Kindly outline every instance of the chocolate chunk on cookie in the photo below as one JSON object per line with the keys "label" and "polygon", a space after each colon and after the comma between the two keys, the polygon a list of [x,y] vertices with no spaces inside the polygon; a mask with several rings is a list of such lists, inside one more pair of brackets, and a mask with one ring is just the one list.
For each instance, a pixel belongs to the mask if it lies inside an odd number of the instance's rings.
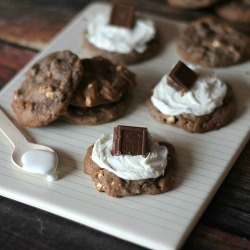
{"label": "chocolate chunk on cookie", "polygon": [[135,155],[133,156],[140,155],[145,156],[148,154],[147,137],[148,132],[147,128],[143,127],[123,126],[119,125],[114,128],[113,140],[112,155]]}
{"label": "chocolate chunk on cookie", "polygon": [[171,71],[167,77],[167,84],[176,90],[182,92],[180,93],[184,93],[188,91],[194,83],[196,80],[198,76],[195,72],[185,65],[183,62],[179,61],[174,67]]}
{"label": "chocolate chunk on cookie", "polygon": [[60,52],[52,53],[35,63],[28,71],[26,80],[21,85],[20,89],[15,91],[12,106],[21,124],[27,126],[36,127],[46,125],[55,120],[62,114],[65,112],[74,92],[78,86],[83,73],[83,68],[80,59],[74,54],[69,51],[62,51]]}
{"label": "chocolate chunk on cookie", "polygon": [[124,27],[131,29],[133,28],[135,21],[135,8],[133,5],[119,4],[114,4],[114,5],[111,12],[109,24],[112,25]]}
{"label": "chocolate chunk on cookie", "polygon": [[84,70],[83,76],[81,81],[70,103],[72,105],[78,107],[87,108],[94,107],[100,105],[107,104],[119,101],[124,94],[132,92],[136,86],[135,74],[130,71],[125,67],[121,65],[117,65],[113,64],[108,60],[100,56],[89,59],[83,59],[82,63]]}
{"label": "chocolate chunk on cookie", "polygon": [[180,35],[177,41],[177,49],[182,58],[194,64],[199,65],[205,67],[221,67],[236,64],[250,59],[250,46],[249,48],[250,39],[249,37],[237,31],[229,25],[219,19],[212,17],[206,17],[201,19],[191,22],[182,30]]}

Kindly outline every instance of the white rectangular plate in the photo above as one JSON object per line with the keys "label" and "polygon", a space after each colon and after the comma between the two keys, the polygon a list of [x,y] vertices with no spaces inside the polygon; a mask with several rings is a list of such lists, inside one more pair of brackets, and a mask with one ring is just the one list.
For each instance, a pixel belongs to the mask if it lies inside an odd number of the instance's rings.
{"label": "white rectangular plate", "polygon": [[[129,67],[137,76],[138,86],[134,92],[129,111],[119,120],[106,124],[95,126],[88,126],[74,125],[59,121],[54,122],[45,127],[37,128],[21,127],[18,123],[11,107],[13,93],[25,78],[26,71],[34,62],[52,52],[63,50],[70,50],[75,53],[81,58],[89,57],[82,48],[82,34],[88,19],[93,17],[96,13],[110,11],[110,6],[106,4],[95,3],[85,9],[35,58],[18,74],[12,79],[0,93],[0,103],[1,107],[30,141],[46,145],[57,151],[59,158],[59,164],[58,168],[59,180],[51,183],[46,181],[46,177],[27,173],[15,167],[11,161],[12,146],[6,138],[0,132],[0,195],[34,206],[89,226],[134,243],[153,249],[179,249],[207,206],[249,138],[249,128],[250,112],[249,107],[250,71],[250,63],[224,68],[216,69],[217,75],[229,83],[233,88],[237,101],[237,112],[231,123],[220,130],[203,134],[193,134],[185,132],[181,129],[158,123],[149,116],[145,103],[151,87],[159,81],[163,75],[170,71],[171,66],[180,59],[176,51],[175,40],[180,30],[184,24],[163,19],[155,18],[162,38],[164,48],[160,55],[146,62]],[[121,198],[113,198],[104,193],[96,191],[90,177],[83,173],[83,161],[87,148],[99,138],[102,133],[112,133],[116,124],[136,126],[146,126],[156,140],[167,140],[175,146],[177,166],[174,185],[171,191],[157,196],[143,195]]]}

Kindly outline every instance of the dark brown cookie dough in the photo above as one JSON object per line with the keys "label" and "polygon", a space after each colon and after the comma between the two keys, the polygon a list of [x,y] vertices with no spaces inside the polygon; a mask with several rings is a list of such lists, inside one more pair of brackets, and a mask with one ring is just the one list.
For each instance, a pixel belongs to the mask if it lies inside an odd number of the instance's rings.
{"label": "dark brown cookie dough", "polygon": [[72,123],[76,124],[89,125],[95,125],[110,122],[117,119],[122,116],[125,112],[128,104],[128,96],[130,95],[124,95],[119,101],[112,103],[111,103],[105,105],[101,105],[89,108],[85,108],[77,107],[70,105],[69,105],[67,110],[61,117],[62,120]]}
{"label": "dark brown cookie dough", "polygon": [[250,25],[250,0],[233,0],[231,1],[227,1],[216,8],[215,9],[216,13],[223,18],[233,23],[237,23],[246,24]]}
{"label": "dark brown cookie dough", "polygon": [[215,13],[216,11],[217,15],[226,20],[234,27],[238,30],[248,34],[250,33],[250,0],[233,0],[231,1],[227,1],[224,3],[215,8]]}
{"label": "dark brown cookie dough", "polygon": [[158,122],[176,126],[181,128],[188,132],[197,133],[201,133],[219,129],[227,124],[235,113],[236,103],[232,89],[228,84],[227,86],[227,92],[224,98],[222,106],[215,109],[212,113],[207,115],[197,116],[193,114],[188,114],[184,113],[180,115],[174,116],[165,115],[158,110],[152,103],[150,98],[147,99],[147,106],[149,114]]}
{"label": "dark brown cookie dough", "polygon": [[205,67],[221,67],[236,64],[250,59],[250,47],[249,45],[250,41],[249,37],[237,31],[229,25],[221,21],[220,19],[212,17],[206,17],[201,19],[191,22],[182,30],[180,35],[177,40],[177,49],[180,55],[183,59],[192,63],[198,65]]}
{"label": "dark brown cookie dough", "polygon": [[129,53],[127,54],[123,54],[109,51],[101,49],[90,43],[86,38],[86,34],[84,34],[84,39],[83,46],[84,48],[87,52],[88,53],[93,56],[102,56],[110,60],[112,63],[117,64],[125,64],[125,65],[138,63],[149,59],[157,55],[160,50],[161,46],[161,44],[159,40],[159,36],[158,36],[150,41],[146,44],[147,48],[143,53],[140,53],[135,50],[133,50]]}
{"label": "dark brown cookie dough", "polygon": [[121,65],[116,65],[110,62],[108,59],[99,56],[91,59],[83,59],[82,64],[84,69],[84,73],[81,81],[65,113],[60,118],[64,120],[73,123],[85,125],[95,125],[109,122],[119,118],[124,114],[128,105],[128,99],[131,98],[131,93],[137,85],[135,78],[135,74],[130,71],[125,67]]}
{"label": "dark brown cookie dough", "polygon": [[91,158],[92,153],[93,145],[89,147],[84,160],[84,172],[91,177],[95,184],[96,189],[101,192],[105,192],[109,195],[115,197],[120,197],[134,195],[143,194],[147,194],[154,195],[169,191],[171,187],[173,182],[174,164],[174,155],[175,149],[171,144],[164,142],[159,142],[160,145],[167,147],[169,151],[168,155],[168,159],[167,166],[165,169],[164,175],[157,178],[153,178],[138,180],[126,180],[121,178],[117,176],[113,173],[105,169],[100,168]]}
{"label": "dark brown cookie dough", "polygon": [[124,94],[132,92],[136,86],[135,75],[125,67],[121,65],[112,64],[109,60],[100,56],[89,59],[83,59],[82,63],[84,70],[83,76],[81,81],[70,103],[72,105],[78,107],[87,108],[110,103],[118,101]]}
{"label": "dark brown cookie dough", "polygon": [[38,61],[28,70],[27,78],[22,84],[20,88],[14,94],[12,106],[16,114],[22,125],[36,127],[46,125],[58,118],[61,114],[65,112],[74,92],[78,86],[83,72],[83,68],[80,59],[74,54],[68,51],[59,52],[53,53]]}
{"label": "dark brown cookie dough", "polygon": [[169,6],[178,8],[189,9],[196,9],[209,7],[221,1],[222,0],[166,0]]}

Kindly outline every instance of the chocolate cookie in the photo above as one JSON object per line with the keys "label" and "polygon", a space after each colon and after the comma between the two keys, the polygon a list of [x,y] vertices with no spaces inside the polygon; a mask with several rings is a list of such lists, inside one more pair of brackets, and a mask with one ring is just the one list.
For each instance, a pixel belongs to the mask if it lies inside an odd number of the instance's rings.
{"label": "chocolate cookie", "polygon": [[250,0],[232,0],[224,3],[215,8],[216,13],[223,18],[234,23],[246,24],[250,25]]}
{"label": "chocolate cookie", "polygon": [[250,39],[248,36],[244,35],[237,31],[229,25],[219,19],[212,17],[206,17],[201,19],[191,22],[182,30],[180,35],[177,41],[177,49],[182,58],[194,64],[199,65],[203,67],[221,67],[236,64],[250,59],[250,46],[249,48]]}
{"label": "chocolate cookie", "polygon": [[172,7],[187,9],[196,9],[208,7],[212,6],[212,5],[217,3],[221,1],[222,0],[167,0],[168,5]]}
{"label": "chocolate cookie", "polygon": [[27,77],[19,89],[15,91],[12,106],[18,118],[22,125],[36,127],[46,125],[55,120],[63,113],[65,112],[74,92],[78,86],[82,76],[83,68],[80,59],[74,54],[69,51],[58,52],[53,53],[35,63],[28,71]]}
{"label": "chocolate cookie", "polygon": [[122,116],[125,112],[128,102],[128,94],[127,96],[126,94],[121,97],[119,101],[103,105],[99,105],[94,107],[88,108],[83,108],[70,105],[68,107],[66,112],[59,118],[61,119],[68,122],[76,124],[89,125],[94,125],[106,123],[110,122],[117,119]]}
{"label": "chocolate cookie", "polygon": [[135,75],[125,67],[121,65],[116,65],[112,64],[109,60],[100,56],[89,59],[83,59],[82,62],[83,68],[85,69],[83,74],[82,79],[70,103],[73,106],[85,108],[94,107],[100,105],[116,102],[121,98],[124,94],[132,92],[136,86]]}
{"label": "chocolate cookie", "polygon": [[161,46],[159,40],[159,38],[152,39],[152,40],[146,43],[147,49],[142,53],[139,52],[133,49],[130,53],[124,54],[113,52],[101,49],[90,43],[85,36],[83,46],[90,55],[95,56],[102,56],[110,60],[112,63],[117,64],[124,64],[126,65],[138,63],[149,59],[155,56],[156,56],[159,51]]}
{"label": "chocolate cookie", "polygon": [[227,92],[225,97],[224,97],[222,106],[217,108],[210,114],[203,115],[197,116],[191,113],[190,114],[184,113],[175,116],[169,115],[164,114],[157,109],[153,104],[150,97],[147,100],[147,107],[150,115],[158,122],[176,126],[181,128],[188,132],[201,133],[219,129],[227,124],[235,113],[236,106],[236,102],[233,93],[232,88],[227,84]]}
{"label": "chocolate cookie", "polygon": [[232,26],[241,31],[249,34],[250,32],[250,0],[231,0],[233,1],[228,1],[222,4],[215,8],[215,13],[216,11],[217,15],[231,23]]}
{"label": "chocolate cookie", "polygon": [[174,164],[174,154],[175,150],[173,146],[166,142],[159,142],[159,144],[167,148],[169,152],[167,159],[167,165],[165,169],[164,174],[156,178],[143,179],[139,180],[127,180],[117,176],[113,173],[106,169],[100,168],[92,159],[91,154],[92,156],[93,145],[88,148],[84,161],[84,172],[91,177],[95,184],[96,189],[100,192],[105,192],[109,195],[113,197],[120,197],[133,195],[144,194],[148,194],[153,195],[162,193],[168,191],[171,187],[173,182]]}
{"label": "chocolate cookie", "polygon": [[157,32],[155,24],[152,20],[140,17],[134,12],[134,6],[126,4],[114,4],[110,13],[100,13],[94,17],[88,22],[83,38],[83,48],[92,56],[98,56],[100,55],[108,59],[115,64],[134,64],[151,58],[157,54],[160,48],[159,35]]}
{"label": "chocolate cookie", "polygon": [[128,104],[128,100],[131,96],[130,94],[136,86],[135,74],[130,71],[125,67],[121,65],[114,65],[107,59],[99,56],[91,59],[83,59],[82,64],[84,68],[82,79],[72,99],[68,108],[60,118],[64,120],[73,123],[87,125],[94,125],[106,123],[115,120],[125,113],[126,107]]}

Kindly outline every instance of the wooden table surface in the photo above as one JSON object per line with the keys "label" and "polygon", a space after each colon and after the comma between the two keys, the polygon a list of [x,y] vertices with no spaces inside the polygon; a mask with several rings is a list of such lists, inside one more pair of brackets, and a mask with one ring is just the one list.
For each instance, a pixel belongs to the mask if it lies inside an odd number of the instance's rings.
{"label": "wooden table surface", "polygon": [[[92,0],[72,0],[68,1],[52,0],[0,0],[0,89],[30,60],[41,50],[45,47],[48,42],[83,8]],[[111,249],[145,249],[140,247],[79,224],[27,205],[0,196],[0,249],[68,249]],[[248,142],[210,204],[181,249],[250,249],[250,144],[248,140]],[[138,1],[138,5],[144,10],[176,18],[183,18],[190,19],[190,13],[171,12],[164,0]],[[202,12],[196,12],[191,16],[199,16]]]}

